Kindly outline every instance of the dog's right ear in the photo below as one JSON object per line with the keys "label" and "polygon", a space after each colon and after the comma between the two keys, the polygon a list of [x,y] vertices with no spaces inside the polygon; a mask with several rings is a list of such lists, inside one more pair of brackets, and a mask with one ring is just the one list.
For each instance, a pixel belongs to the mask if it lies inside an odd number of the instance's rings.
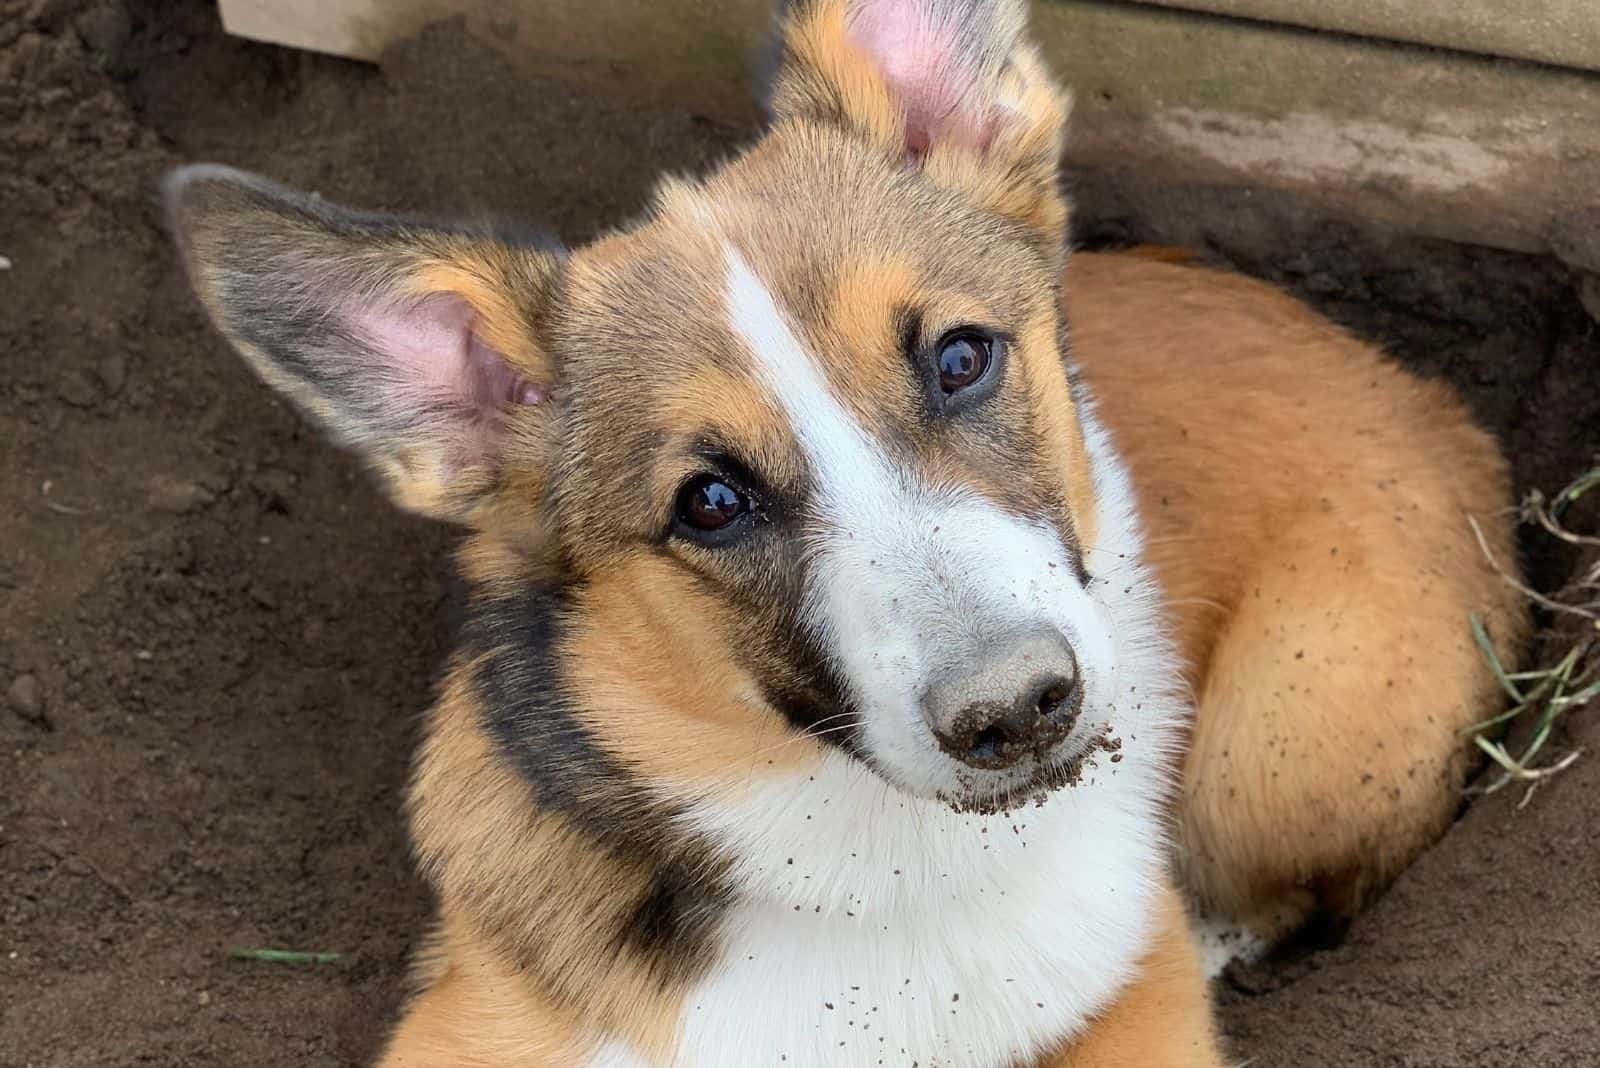
{"label": "dog's right ear", "polygon": [[164,183],[170,220],[192,283],[214,322],[262,378],[363,456],[383,475],[395,500],[409,509],[452,521],[474,523],[494,490],[511,470],[540,482],[554,436],[551,397],[559,385],[559,369],[541,337],[562,267],[559,253],[345,210],[227,167],[193,166],[177,170]]}
{"label": "dog's right ear", "polygon": [[1065,240],[1066,206],[1058,187],[1059,165],[1070,98],[1059,90],[1026,33],[1028,11],[1024,0],[787,0],[781,16],[782,54],[773,82],[770,105],[775,120],[806,119],[837,124],[861,135],[907,167],[966,191],[990,209],[1033,226],[1053,249]]}

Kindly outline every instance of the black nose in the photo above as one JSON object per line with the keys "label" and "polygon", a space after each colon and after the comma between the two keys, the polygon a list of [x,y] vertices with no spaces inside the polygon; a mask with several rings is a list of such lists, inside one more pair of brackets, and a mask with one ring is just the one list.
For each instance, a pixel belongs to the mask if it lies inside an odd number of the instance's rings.
{"label": "black nose", "polygon": [[1013,766],[1028,757],[1043,758],[1072,731],[1082,707],[1082,685],[1071,648],[1060,635],[1053,633],[1012,643],[945,682],[932,685],[922,698],[923,709],[940,747],[953,758],[973,768],[996,770]]}

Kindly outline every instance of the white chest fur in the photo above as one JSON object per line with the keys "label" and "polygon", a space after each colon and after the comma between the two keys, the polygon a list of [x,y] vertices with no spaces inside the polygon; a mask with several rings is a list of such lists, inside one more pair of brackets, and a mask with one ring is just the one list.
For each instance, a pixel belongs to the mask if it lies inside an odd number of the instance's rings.
{"label": "white chest fur", "polygon": [[677,1066],[824,1065],[846,1068],[894,1064],[1008,1068],[1069,1038],[1126,981],[1146,937],[1153,888],[1162,861],[1159,819],[1139,799],[1147,769],[1134,766],[1132,741],[1121,765],[1101,760],[1080,786],[1010,815],[967,816],[895,796],[840,757],[808,781],[770,784],[775,823],[810,825],[766,840],[793,843],[782,857],[755,842],[769,894],[736,910],[720,966],[690,993],[683,1010]]}

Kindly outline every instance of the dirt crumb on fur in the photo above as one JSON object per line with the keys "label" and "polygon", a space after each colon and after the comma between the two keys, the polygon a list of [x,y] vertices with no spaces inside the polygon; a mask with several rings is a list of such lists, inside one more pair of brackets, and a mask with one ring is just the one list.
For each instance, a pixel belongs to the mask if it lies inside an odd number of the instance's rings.
{"label": "dirt crumb on fur", "polygon": [[[411,874],[399,806],[418,718],[445,652],[448,531],[395,513],[359,469],[267,393],[202,321],[163,235],[155,185],[165,168],[198,158],[227,162],[369,208],[526,219],[578,241],[640,209],[658,173],[702,169],[752,130],[752,114],[705,114],[692,102],[651,97],[613,74],[580,83],[581,70],[518,75],[449,24],[395,49],[380,68],[229,39],[202,0],[0,0],[0,348],[6,362],[0,385],[0,735],[0,1065],[365,1064],[375,1055],[403,995],[408,954],[423,930],[428,902]],[[1554,1066],[1600,1063],[1600,1019],[1592,1009],[1600,950],[1600,725],[1589,715],[1562,741],[1592,753],[1518,812],[1509,794],[1482,801],[1336,948],[1270,967],[1224,991],[1224,1019],[1237,1053],[1262,1065]],[[1600,360],[1571,276],[1544,260],[1369,236],[1233,190],[1162,191],[1147,176],[1075,175],[1080,229],[1090,242],[1179,242],[1289,285],[1412,364],[1456,383],[1512,452],[1518,486],[1559,486],[1600,444]],[[340,954],[336,963],[302,966],[230,958],[235,946]],[[1555,588],[1574,561],[1543,550],[1530,561],[1541,588]]]}

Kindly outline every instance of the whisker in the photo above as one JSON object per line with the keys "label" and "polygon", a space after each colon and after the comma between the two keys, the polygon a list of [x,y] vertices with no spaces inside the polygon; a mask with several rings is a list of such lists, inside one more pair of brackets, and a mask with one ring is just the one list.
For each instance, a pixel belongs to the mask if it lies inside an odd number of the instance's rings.
{"label": "whisker", "polygon": [[753,777],[757,762],[761,752],[760,748],[769,716],[762,716],[754,742],[746,777],[746,787],[747,791]]}
{"label": "whisker", "polygon": [[825,716],[804,728],[808,730],[839,719],[856,716],[853,711],[844,711]]}
{"label": "whisker", "polygon": [[855,727],[855,723],[848,723],[815,731],[806,731],[760,750],[753,754],[757,757],[803,741],[816,739],[828,734],[849,730]]}

